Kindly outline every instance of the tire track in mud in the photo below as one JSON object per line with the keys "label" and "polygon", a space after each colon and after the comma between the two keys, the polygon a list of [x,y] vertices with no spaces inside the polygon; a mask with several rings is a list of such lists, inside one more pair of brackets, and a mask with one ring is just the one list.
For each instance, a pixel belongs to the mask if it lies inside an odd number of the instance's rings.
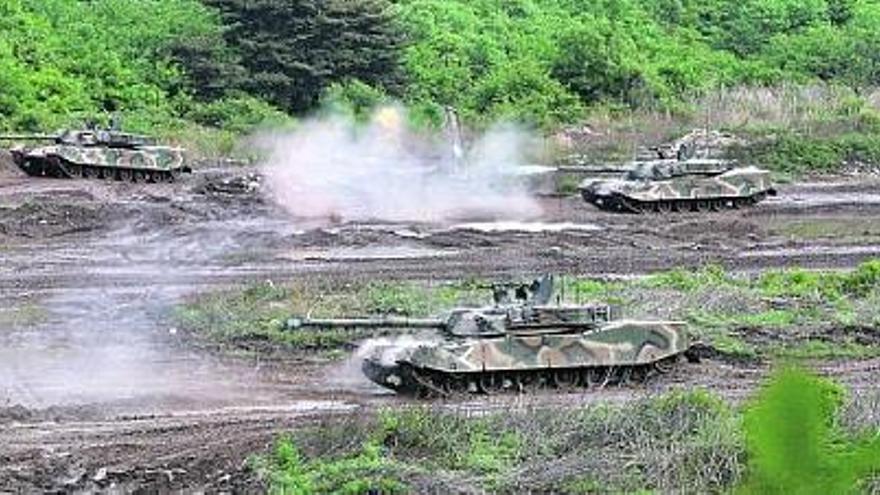
{"label": "tire track in mud", "polygon": [[[257,489],[260,483],[241,464],[247,455],[266,449],[280,432],[312,423],[326,416],[369,412],[384,407],[408,407],[418,403],[360,388],[344,389],[327,382],[334,369],[298,363],[267,363],[251,358],[221,358],[188,346],[168,328],[167,309],[187,293],[251,281],[323,278],[453,279],[460,277],[523,277],[546,271],[596,275],[626,275],[714,261],[742,271],[774,266],[848,267],[873,255],[880,246],[880,237],[871,235],[794,237],[786,233],[791,223],[814,219],[858,221],[880,214],[880,201],[873,196],[874,184],[826,184],[783,187],[783,195],[749,210],[665,218],[648,215],[616,215],[597,211],[575,199],[545,199],[542,223],[589,225],[597,229],[485,229],[421,224],[342,224],[318,228],[275,217],[263,207],[236,206],[225,218],[201,213],[222,206],[167,187],[161,191],[172,200],[134,199],[136,216],[108,231],[11,242],[0,250],[0,301],[12,307],[35,299],[47,313],[35,323],[4,328],[0,341],[0,484],[15,491],[122,489]],[[767,366],[710,361],[685,367],[646,387],[571,394],[541,393],[534,397],[503,396],[432,401],[429,405],[467,414],[539,407],[576,407],[594,402],[627,401],[677,388],[705,387],[733,400],[744,400],[768,371]],[[880,360],[824,362],[817,369],[855,388],[874,388]],[[98,201],[131,201],[127,192],[108,191],[106,184],[89,184],[88,191]],[[189,212],[173,222],[150,225],[151,220],[167,218],[155,210],[182,201]],[[44,181],[14,181],[15,197],[59,186]],[[432,251],[454,251],[454,255],[424,255]],[[397,254],[391,259],[381,257],[385,249]],[[15,413],[11,405],[27,404]]]}

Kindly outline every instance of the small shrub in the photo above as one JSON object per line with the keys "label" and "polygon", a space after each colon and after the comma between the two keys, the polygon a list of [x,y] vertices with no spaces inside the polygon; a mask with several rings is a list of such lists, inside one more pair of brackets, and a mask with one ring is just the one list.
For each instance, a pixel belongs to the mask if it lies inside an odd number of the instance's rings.
{"label": "small shrub", "polygon": [[729,285],[738,283],[733,278],[729,276],[726,270],[720,265],[709,264],[697,270],[691,270],[679,268],[651,275],[643,282],[650,287],[667,287],[686,292],[690,292],[703,287],[708,287],[722,285]]}
{"label": "small shrub", "polygon": [[387,474],[393,464],[383,456],[379,446],[371,443],[365,444],[357,455],[340,458],[306,460],[291,438],[282,438],[276,445],[274,451],[263,470],[268,472],[271,493],[282,495],[306,495],[328,493],[359,495],[370,492],[374,492],[391,495],[408,491],[405,485],[394,477]]}
{"label": "small shrub", "polygon": [[409,284],[403,285],[399,284],[375,282],[368,285],[365,292],[367,309],[372,313],[411,315],[426,315],[430,308],[429,302],[425,294],[416,287]]}
{"label": "small shrub", "polygon": [[859,297],[863,297],[880,287],[880,260],[871,260],[860,264],[855,271],[850,273],[844,277],[841,284],[844,291],[853,296]]}
{"label": "small shrub", "polygon": [[748,478],[739,488],[739,493],[792,493],[807,494],[854,493],[860,481],[873,472],[880,470],[880,439],[873,435],[862,438],[847,435],[836,426],[836,415],[842,403],[843,393],[841,388],[831,382],[792,368],[786,368],[777,372],[745,412],[746,442],[750,456]]}

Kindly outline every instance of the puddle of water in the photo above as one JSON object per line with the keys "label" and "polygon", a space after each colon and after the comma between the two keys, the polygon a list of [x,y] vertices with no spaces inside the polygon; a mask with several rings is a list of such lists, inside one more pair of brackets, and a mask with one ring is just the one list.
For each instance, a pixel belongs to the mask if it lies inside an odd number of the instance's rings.
{"label": "puddle of water", "polygon": [[378,247],[358,247],[323,249],[299,249],[286,253],[280,257],[293,261],[343,261],[366,260],[391,260],[414,259],[447,256],[452,256],[459,253],[455,250],[445,250],[405,246],[380,246]]}
{"label": "puddle of water", "polygon": [[232,413],[236,412],[245,413],[272,413],[287,412],[295,414],[322,412],[343,412],[356,410],[361,407],[360,405],[340,400],[296,400],[286,404],[259,406],[228,406],[213,411],[201,409],[200,410],[175,412],[170,415],[174,417],[201,416],[212,413]]}
{"label": "puddle of water", "polygon": [[781,248],[758,250],[740,253],[739,258],[779,257],[785,256],[790,257],[809,255],[843,255],[866,254],[880,254],[880,246],[806,246],[795,248]]}
{"label": "puddle of water", "polygon": [[778,196],[767,200],[767,204],[809,206],[811,207],[820,206],[847,205],[852,204],[862,204],[875,205],[880,204],[880,194],[872,194],[849,192],[851,193],[830,191],[827,193],[803,194],[795,194]]}
{"label": "puddle of water", "polygon": [[449,230],[474,230],[482,232],[525,232],[529,233],[552,232],[575,231],[599,231],[604,230],[599,225],[584,223],[560,222],[531,222],[509,221],[502,221],[498,222],[479,222],[463,223],[451,226]]}

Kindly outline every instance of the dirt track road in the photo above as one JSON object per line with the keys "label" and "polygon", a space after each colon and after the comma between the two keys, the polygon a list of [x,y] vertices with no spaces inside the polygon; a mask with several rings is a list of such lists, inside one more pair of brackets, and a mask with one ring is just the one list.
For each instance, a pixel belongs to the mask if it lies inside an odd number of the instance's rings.
{"label": "dirt track road", "polygon": [[[177,488],[214,490],[259,488],[259,483],[243,464],[247,454],[264,449],[279,432],[329,414],[408,404],[363,382],[337,379],[353,371],[338,365],[327,367],[273,358],[219,356],[190,346],[170,322],[169,309],[189,293],[257,280],[382,278],[447,279],[468,276],[499,278],[528,276],[545,271],[602,276],[636,274],[666,268],[716,262],[741,271],[780,266],[848,267],[880,253],[880,182],[865,179],[794,185],[755,209],[702,215],[684,214],[669,218],[601,213],[574,198],[544,198],[542,217],[522,223],[466,218],[438,223],[323,223],[291,220],[251,191],[225,193],[203,187],[229,175],[224,171],[196,175],[184,184],[158,186],[0,176],[0,491],[147,490]],[[544,395],[535,400],[564,407],[593,400],[624,400],[680,386],[706,386],[736,399],[748,393],[765,369],[710,361],[672,375],[644,390],[611,390],[589,395]],[[856,387],[870,387],[880,362],[861,361],[826,364],[824,371]],[[489,400],[461,399],[438,407],[477,408],[528,406],[533,399],[506,397]]]}

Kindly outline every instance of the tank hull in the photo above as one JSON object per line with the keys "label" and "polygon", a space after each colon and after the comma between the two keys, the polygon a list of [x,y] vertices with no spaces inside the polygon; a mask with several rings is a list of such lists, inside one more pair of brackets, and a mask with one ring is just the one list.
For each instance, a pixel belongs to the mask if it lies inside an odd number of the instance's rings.
{"label": "tank hull", "polygon": [[664,322],[620,320],[590,331],[529,334],[510,333],[499,337],[467,339],[463,341],[422,346],[397,353],[387,347],[378,349],[364,360],[362,368],[365,375],[373,382],[402,394],[423,395],[443,395],[454,392],[487,393],[506,391],[520,392],[542,387],[586,388],[644,380],[656,373],[664,371],[690,349],[691,343],[683,324],[676,322]]}
{"label": "tank hull", "polygon": [[144,182],[163,182],[175,180],[181,172],[189,172],[190,168],[186,164],[183,152],[181,149],[159,146],[152,146],[135,149],[96,147],[84,147],[68,145],[54,145],[28,149],[24,148],[15,148],[10,151],[16,164],[28,175],[64,178],[82,178]]}
{"label": "tank hull", "polygon": [[685,175],[664,180],[633,180],[589,181],[581,185],[580,192],[585,201],[607,211],[637,213],[657,212],[666,213],[694,211],[698,212],[717,211],[725,209],[735,209],[752,206],[776,193],[771,183],[769,172],[752,167],[734,169],[718,175]]}

